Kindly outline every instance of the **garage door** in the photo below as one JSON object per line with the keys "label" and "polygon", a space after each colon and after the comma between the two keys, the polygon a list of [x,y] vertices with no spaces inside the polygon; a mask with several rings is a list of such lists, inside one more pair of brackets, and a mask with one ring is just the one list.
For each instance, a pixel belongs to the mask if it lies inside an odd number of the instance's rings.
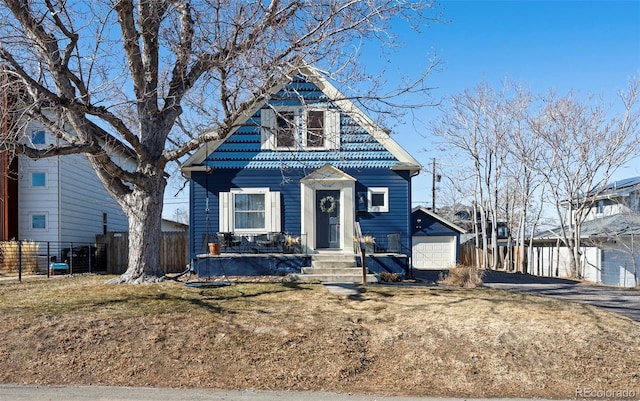
{"label": "garage door", "polygon": [[606,249],[608,250],[602,251],[602,261],[601,280],[603,284],[619,286],[621,281],[620,278],[620,273],[628,257],[621,251],[612,249],[612,250]]}
{"label": "garage door", "polygon": [[455,241],[455,237],[451,236],[414,236],[412,239],[412,263],[414,268],[419,269],[446,269],[456,265]]}

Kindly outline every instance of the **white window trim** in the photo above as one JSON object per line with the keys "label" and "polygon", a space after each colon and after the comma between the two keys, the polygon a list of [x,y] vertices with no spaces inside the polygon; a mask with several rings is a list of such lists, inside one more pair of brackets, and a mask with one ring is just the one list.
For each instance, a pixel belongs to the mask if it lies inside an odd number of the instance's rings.
{"label": "white window trim", "polygon": [[[48,213],[46,212],[31,212],[28,214],[29,218],[29,230],[32,231],[36,231],[43,232],[48,231],[49,227],[49,222]],[[45,218],[45,228],[34,228],[33,225],[33,217],[36,216],[44,216]]]}
{"label": "white window trim", "polygon": [[[280,199],[280,192],[272,191],[268,188],[241,188],[239,189],[232,189],[228,192],[219,192],[219,230],[222,232],[231,232],[243,234],[264,234],[272,232],[281,232]],[[265,227],[261,228],[243,229],[235,229],[235,206],[234,194],[265,194]]]}
{"label": "white window trim", "polygon": [[[30,188],[38,190],[48,189],[48,175],[46,171],[31,171],[28,173],[30,178],[31,182]],[[35,186],[33,180],[33,175],[35,174],[44,174],[44,186]]]}
{"label": "white window trim", "polygon": [[[368,190],[367,203],[368,201],[368,212],[389,212],[389,189],[386,187],[369,187]],[[384,206],[372,206],[372,194],[384,194]]]}
{"label": "white window trim", "polygon": [[[326,107],[292,106],[278,106],[273,109],[269,108],[261,110],[261,148],[265,150],[288,151],[311,150],[316,151],[331,150],[338,149],[340,145],[340,114],[338,110],[332,109]],[[276,142],[277,124],[277,112],[293,112],[295,121],[294,136],[295,147],[279,147]],[[318,147],[311,147],[307,146],[307,124],[309,111],[324,111],[324,146]]]}

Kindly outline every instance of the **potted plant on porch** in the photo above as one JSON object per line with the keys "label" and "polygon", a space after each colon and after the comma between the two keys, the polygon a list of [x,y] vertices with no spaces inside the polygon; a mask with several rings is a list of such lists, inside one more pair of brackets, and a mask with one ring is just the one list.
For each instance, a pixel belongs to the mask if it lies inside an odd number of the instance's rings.
{"label": "potted plant on porch", "polygon": [[[361,237],[364,245],[364,249],[367,254],[373,254],[375,251],[375,237],[369,235],[365,235]],[[360,252],[360,237],[354,235],[353,239],[354,251],[358,255]]]}
{"label": "potted plant on porch", "polygon": [[290,253],[292,254],[297,253],[301,253],[301,249],[300,238],[301,237],[288,234],[284,236],[283,248],[283,252],[286,253]]}
{"label": "potted plant on porch", "polygon": [[209,251],[210,254],[213,255],[220,255],[221,251],[221,243],[211,242],[212,243],[208,243]]}
{"label": "potted plant on porch", "polygon": [[373,254],[375,251],[375,245],[376,241],[374,236],[368,235],[364,235],[362,238],[363,244],[364,242],[365,252],[368,254]]}

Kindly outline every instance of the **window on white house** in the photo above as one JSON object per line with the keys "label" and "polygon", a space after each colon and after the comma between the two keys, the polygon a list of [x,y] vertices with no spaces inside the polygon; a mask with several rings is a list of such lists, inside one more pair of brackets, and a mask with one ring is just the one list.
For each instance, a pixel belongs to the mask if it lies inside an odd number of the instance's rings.
{"label": "window on white house", "polygon": [[265,108],[261,110],[261,148],[275,150],[304,150],[308,149],[321,150],[338,149],[340,144],[340,114],[337,110],[317,108],[308,108],[297,106],[284,106],[276,109]]}
{"label": "window on white house", "polygon": [[604,213],[604,202],[603,200],[599,200],[597,203],[597,213],[600,214]]}
{"label": "window on white house", "polygon": [[46,187],[46,173],[44,172],[33,172],[31,175],[31,186],[34,187],[42,188]]}
{"label": "window on white house", "polygon": [[368,189],[368,212],[389,212],[388,197],[388,188],[384,187],[372,187]]}
{"label": "window on white house", "polygon": [[280,232],[280,192],[273,192],[266,188],[253,188],[249,189],[240,189],[219,193],[219,230],[223,232],[256,233],[256,234],[274,232]]}
{"label": "window on white house", "polygon": [[31,228],[37,230],[43,230],[47,228],[47,218],[46,214],[31,214]]}
{"label": "window on white house", "polygon": [[45,132],[43,131],[36,131],[31,133],[31,140],[32,144],[36,145],[45,144]]}

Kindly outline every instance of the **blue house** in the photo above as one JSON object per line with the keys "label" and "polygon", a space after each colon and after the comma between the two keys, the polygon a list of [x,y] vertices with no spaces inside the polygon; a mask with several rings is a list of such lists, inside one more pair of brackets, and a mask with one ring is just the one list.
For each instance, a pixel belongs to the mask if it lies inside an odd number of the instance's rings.
{"label": "blue house", "polygon": [[190,177],[190,255],[196,267],[212,263],[207,255],[207,242],[219,242],[226,274],[280,274],[303,271],[324,253],[359,263],[354,250],[354,239],[358,234],[375,238],[375,247],[365,260],[370,271],[408,272],[411,249],[411,180],[421,169],[420,164],[394,141],[387,132],[377,125],[314,69],[305,67],[292,81],[282,83],[274,97],[247,113],[247,118],[226,138],[205,144],[183,164],[182,172]]}

